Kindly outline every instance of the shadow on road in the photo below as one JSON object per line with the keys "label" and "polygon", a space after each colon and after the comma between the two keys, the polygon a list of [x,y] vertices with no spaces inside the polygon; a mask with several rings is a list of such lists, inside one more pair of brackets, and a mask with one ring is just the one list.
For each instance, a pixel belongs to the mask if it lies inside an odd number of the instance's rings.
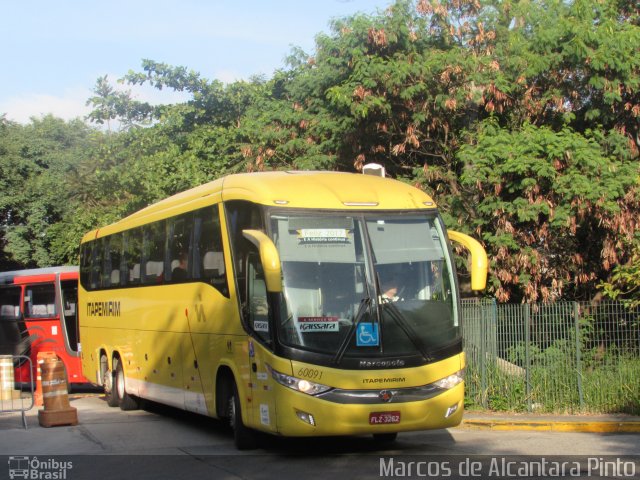
{"label": "shadow on road", "polygon": [[[330,455],[361,454],[400,454],[425,453],[425,448],[435,454],[448,449],[456,443],[453,437],[447,430],[428,432],[430,441],[425,442],[425,432],[412,432],[400,433],[396,441],[386,443],[376,439],[372,436],[303,437],[283,437],[262,433],[258,433],[259,443],[259,449],[253,453],[267,453],[271,455],[304,456],[325,456]],[[231,444],[233,442],[231,429],[224,420],[219,420],[149,401],[143,401],[142,408],[147,412],[167,418],[171,418],[199,431],[227,436]]]}

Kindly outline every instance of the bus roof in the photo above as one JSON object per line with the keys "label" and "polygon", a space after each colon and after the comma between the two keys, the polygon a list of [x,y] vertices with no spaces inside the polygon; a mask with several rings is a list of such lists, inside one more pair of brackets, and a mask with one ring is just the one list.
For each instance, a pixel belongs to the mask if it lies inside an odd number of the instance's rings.
{"label": "bus roof", "polygon": [[76,266],[56,266],[52,267],[19,270],[0,272],[0,284],[3,285],[14,283],[16,278],[29,276],[32,277],[40,275],[54,275],[58,273],[77,273],[80,269]]}
{"label": "bus roof", "polygon": [[[308,208],[334,210],[400,210],[433,209],[437,207],[432,198],[422,191],[410,185],[392,179],[369,175],[338,172],[314,171],[273,171],[230,175],[174,195],[149,206],[103,229],[105,234],[140,225],[217,201],[244,200],[266,205],[294,208]],[[95,238],[99,231],[95,230],[84,236],[83,241]]]}

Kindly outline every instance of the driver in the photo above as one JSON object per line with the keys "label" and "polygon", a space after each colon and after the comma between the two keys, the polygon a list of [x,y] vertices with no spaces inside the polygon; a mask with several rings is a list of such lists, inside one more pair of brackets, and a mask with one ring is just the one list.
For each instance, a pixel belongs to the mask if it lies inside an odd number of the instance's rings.
{"label": "driver", "polygon": [[393,277],[388,279],[381,283],[381,288],[382,292],[381,299],[382,297],[382,302],[386,303],[393,302],[402,301],[403,299],[399,297],[399,282],[397,277]]}

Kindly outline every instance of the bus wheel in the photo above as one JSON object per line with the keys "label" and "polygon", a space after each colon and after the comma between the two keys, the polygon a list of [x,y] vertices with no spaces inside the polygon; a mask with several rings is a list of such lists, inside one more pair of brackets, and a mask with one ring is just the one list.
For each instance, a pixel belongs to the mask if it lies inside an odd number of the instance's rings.
{"label": "bus wheel", "polygon": [[375,441],[381,444],[386,444],[393,443],[397,438],[398,434],[396,433],[381,433],[377,434],[373,434],[374,441]]}
{"label": "bus wheel", "polygon": [[[115,407],[119,405],[119,402],[115,391],[114,384],[114,375],[113,371],[108,368],[108,361],[106,355],[102,355],[100,360],[101,376],[106,399],[107,403],[110,407]],[[114,362],[117,362],[117,359],[114,359]]]}
{"label": "bus wheel", "polygon": [[231,394],[227,402],[229,423],[233,432],[235,445],[237,449],[242,450],[257,449],[257,443],[256,432],[244,425],[242,419],[240,399],[235,381],[232,385]]}
{"label": "bus wheel", "polygon": [[120,408],[124,411],[139,409],[139,400],[126,392],[124,372],[121,362],[118,362],[116,367],[115,380],[115,386],[116,396],[118,400]]}

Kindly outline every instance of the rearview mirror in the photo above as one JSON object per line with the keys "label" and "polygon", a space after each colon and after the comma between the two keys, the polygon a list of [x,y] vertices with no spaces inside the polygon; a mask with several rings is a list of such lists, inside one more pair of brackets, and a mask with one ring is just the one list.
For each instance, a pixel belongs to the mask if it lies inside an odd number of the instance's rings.
{"label": "rearview mirror", "polygon": [[471,254],[471,290],[485,290],[488,270],[488,259],[485,251],[481,244],[478,241],[467,235],[456,231],[449,230],[448,233],[450,240],[460,244],[466,248]]}
{"label": "rearview mirror", "polygon": [[267,291],[273,293],[278,293],[282,291],[281,267],[279,254],[272,240],[265,234],[258,230],[249,230],[243,230],[243,236],[258,248],[261,262],[263,267],[264,274]]}

